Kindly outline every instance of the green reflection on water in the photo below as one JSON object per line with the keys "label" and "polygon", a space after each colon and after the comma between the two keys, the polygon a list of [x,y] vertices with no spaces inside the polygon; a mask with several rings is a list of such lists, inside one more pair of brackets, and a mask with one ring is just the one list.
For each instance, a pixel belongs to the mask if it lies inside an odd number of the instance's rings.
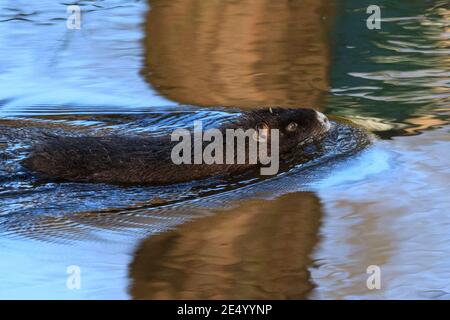
{"label": "green reflection on water", "polygon": [[[342,1],[339,6],[335,27],[332,32],[332,54],[334,58],[331,70],[331,85],[333,89],[328,97],[327,112],[349,116],[375,117],[378,121],[389,124],[386,129],[401,128],[405,130],[391,132],[391,134],[410,134],[434,126],[441,125],[448,122],[449,88],[450,67],[449,19],[450,12],[446,7],[446,1],[416,1],[406,4],[393,1],[378,1],[382,15],[381,30],[370,30],[364,26],[367,15],[365,10],[371,1]],[[378,129],[384,129],[381,124]]]}

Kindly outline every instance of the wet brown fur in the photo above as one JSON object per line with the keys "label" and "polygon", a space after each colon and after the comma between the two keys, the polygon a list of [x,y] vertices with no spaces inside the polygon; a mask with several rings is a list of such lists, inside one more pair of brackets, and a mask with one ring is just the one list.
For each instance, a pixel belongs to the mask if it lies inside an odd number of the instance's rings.
{"label": "wet brown fur", "polygon": [[[172,142],[169,135],[161,137],[124,136],[116,136],[94,137],[90,136],[78,137],[50,137],[33,147],[29,157],[23,161],[23,166],[43,178],[79,182],[97,182],[117,184],[144,184],[157,185],[178,183],[215,176],[228,176],[238,174],[258,165],[246,164],[185,164],[177,165],[172,162],[171,157],[172,148],[180,142]],[[220,127],[221,132],[225,135],[225,129],[256,129],[266,127],[280,130],[280,157],[293,151],[299,144],[322,138],[325,131],[314,110],[308,109],[263,109],[244,113],[239,118]],[[298,126],[297,132],[288,132],[285,128],[290,122],[296,122]],[[205,141],[204,146],[210,143]],[[224,135],[224,146],[226,140]]]}

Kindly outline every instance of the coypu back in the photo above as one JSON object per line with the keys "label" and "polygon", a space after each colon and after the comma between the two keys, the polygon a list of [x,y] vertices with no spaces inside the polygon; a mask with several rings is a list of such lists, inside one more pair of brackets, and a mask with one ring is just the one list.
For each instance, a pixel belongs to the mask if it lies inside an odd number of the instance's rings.
{"label": "coypu back", "polygon": [[[90,137],[52,137],[35,146],[28,157],[23,162],[24,167],[36,173],[43,178],[67,181],[88,182],[98,182],[118,184],[141,184],[160,185],[183,182],[198,179],[225,172],[229,170],[230,165],[222,164],[205,165],[201,164],[174,164],[171,158],[171,150],[177,142],[171,142],[170,136],[160,137],[126,137],[120,136]],[[233,165],[233,171],[237,172],[243,170],[247,165]]]}

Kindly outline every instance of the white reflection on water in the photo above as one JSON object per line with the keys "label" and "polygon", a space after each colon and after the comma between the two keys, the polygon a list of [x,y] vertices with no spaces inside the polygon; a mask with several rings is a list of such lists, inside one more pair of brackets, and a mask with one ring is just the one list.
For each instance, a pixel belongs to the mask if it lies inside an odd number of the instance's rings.
{"label": "white reflection on water", "polygon": [[[129,252],[133,242],[129,238],[125,239],[117,236],[109,238],[107,246],[105,241],[73,242],[69,245],[65,243],[49,243],[38,241],[19,241],[15,239],[2,238],[0,254],[0,270],[1,274],[0,293],[0,299],[125,299],[129,297],[124,289],[128,283],[126,266],[131,259]],[[68,276],[66,268],[71,265],[78,265],[81,269],[81,288],[72,290],[67,288],[66,283]]]}
{"label": "white reflection on water", "polygon": [[146,1],[132,1],[126,2],[119,0],[104,2],[79,1],[82,11],[82,27],[79,31],[66,29],[66,20],[68,16],[65,2],[15,0],[2,2],[0,16],[0,94],[0,114],[18,114],[38,105],[43,113],[46,106],[85,106],[90,107],[101,106],[105,108],[158,106],[175,105],[157,94],[138,74],[142,64],[142,49],[140,42],[143,37],[141,14],[147,9]]}
{"label": "white reflection on water", "polygon": [[[323,204],[326,218],[321,231],[323,238],[314,255],[316,262],[312,270],[312,279],[317,285],[313,298],[386,298],[397,299],[450,298],[450,283],[448,271],[450,267],[449,249],[450,245],[450,198],[448,194],[450,171],[450,138],[448,127],[426,132],[411,139],[410,137],[398,137],[391,141],[380,142],[373,152],[366,153],[364,157],[376,156],[371,160],[379,160],[379,155],[387,154],[383,149],[390,150],[389,155],[395,164],[388,166],[374,166],[372,171],[367,172],[365,164],[371,163],[370,159],[366,159],[354,166],[336,172],[331,178],[324,180],[318,192]],[[382,290],[369,291],[365,286],[366,269],[370,265],[380,265],[382,273]]]}
{"label": "white reflection on water", "polygon": [[390,151],[383,149],[379,146],[372,148],[358,156],[354,160],[345,162],[336,168],[331,175],[324,179],[312,184],[314,187],[320,190],[330,188],[337,186],[342,187],[348,184],[352,184],[371,179],[372,175],[382,174],[388,170],[392,170],[392,159],[395,155]]}

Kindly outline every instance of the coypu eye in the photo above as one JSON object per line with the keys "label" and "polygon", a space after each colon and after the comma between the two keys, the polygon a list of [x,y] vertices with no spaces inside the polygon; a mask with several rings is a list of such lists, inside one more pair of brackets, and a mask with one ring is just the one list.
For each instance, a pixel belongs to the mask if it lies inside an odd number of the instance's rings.
{"label": "coypu eye", "polygon": [[286,128],[286,130],[292,132],[296,130],[298,126],[299,125],[295,122],[291,122]]}
{"label": "coypu eye", "polygon": [[253,135],[253,139],[258,142],[266,142],[269,134],[269,127],[266,125],[264,124],[259,127],[256,127],[256,130],[254,134]]}

